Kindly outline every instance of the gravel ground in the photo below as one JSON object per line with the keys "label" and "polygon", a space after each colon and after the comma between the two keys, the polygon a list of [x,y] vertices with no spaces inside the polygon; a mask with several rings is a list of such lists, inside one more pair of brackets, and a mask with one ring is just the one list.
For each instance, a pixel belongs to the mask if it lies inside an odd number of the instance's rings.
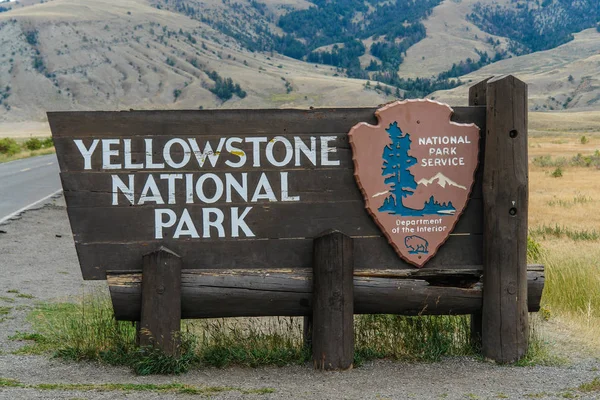
{"label": "gravel ground", "polygon": [[[600,377],[600,355],[582,351],[576,339],[553,336],[559,343],[558,349],[567,350],[572,360],[568,365],[557,367],[505,367],[468,358],[450,358],[437,363],[408,363],[384,361],[372,362],[350,371],[325,373],[312,370],[311,366],[212,369],[197,370],[181,376],[135,376],[129,369],[110,367],[93,363],[68,363],[42,356],[22,356],[11,353],[23,344],[7,339],[17,331],[26,332],[31,329],[26,320],[27,313],[37,301],[62,301],[79,295],[89,288],[107,290],[104,282],[86,282],[82,280],[62,197],[58,197],[39,209],[26,212],[19,218],[0,226],[0,307],[10,307],[9,314],[0,320],[0,378],[14,379],[26,385],[52,384],[181,383],[197,386],[211,386],[240,388],[209,395],[216,399],[432,399],[440,398],[453,399],[543,398],[548,399],[575,398],[600,399],[600,392],[585,393],[574,390],[581,384]],[[0,388],[0,399],[173,399],[197,397],[193,395],[134,391],[126,392],[104,391],[71,391],[25,388]],[[248,394],[243,391],[270,388],[274,393],[260,394]]]}

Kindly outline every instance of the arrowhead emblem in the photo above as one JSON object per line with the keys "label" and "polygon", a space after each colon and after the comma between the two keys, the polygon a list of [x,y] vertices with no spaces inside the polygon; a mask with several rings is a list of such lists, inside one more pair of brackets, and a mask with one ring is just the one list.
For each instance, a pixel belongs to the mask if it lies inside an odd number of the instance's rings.
{"label": "arrowhead emblem", "polygon": [[349,133],[349,140],[352,147],[356,181],[364,197],[367,209],[399,256],[409,263],[420,268],[435,255],[440,246],[447,240],[467,204],[474,181],[474,177],[478,162],[479,142],[479,128],[474,124],[462,124],[451,122],[452,108],[445,104],[429,100],[408,100],[391,103],[375,111],[379,124],[375,126],[365,123],[356,124]]}

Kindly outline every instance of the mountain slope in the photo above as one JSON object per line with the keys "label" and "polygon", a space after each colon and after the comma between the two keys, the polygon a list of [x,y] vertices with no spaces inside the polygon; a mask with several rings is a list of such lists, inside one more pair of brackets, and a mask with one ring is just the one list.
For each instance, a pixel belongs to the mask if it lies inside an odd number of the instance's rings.
{"label": "mountain slope", "polygon": [[456,105],[466,105],[468,97],[468,87],[473,83],[494,75],[513,74],[529,84],[529,106],[532,111],[544,111],[570,109],[587,110],[600,110],[600,33],[595,29],[589,29],[575,35],[574,40],[558,47],[553,49],[504,60],[487,66],[461,78],[466,84],[455,89],[431,94],[437,100]]}
{"label": "mountain slope", "polygon": [[[101,0],[84,2],[76,0],[56,0],[0,14],[0,88],[10,94],[1,102],[0,121],[43,120],[45,110],[156,108],[208,108],[221,107],[238,108],[325,105],[370,105],[384,102],[390,97],[364,89],[364,81],[338,77],[334,68],[310,64],[280,56],[247,52],[233,40],[204,23],[167,10],[160,10],[141,0]],[[235,95],[225,101],[212,92],[217,83],[212,77],[215,71],[224,80],[229,77],[247,93],[245,99]]]}
{"label": "mountain slope", "polygon": [[[453,104],[466,104],[466,86],[490,75],[513,73],[530,84],[531,108],[541,110],[600,107],[599,33],[592,28],[576,34],[574,40],[553,49],[517,56],[539,42],[539,29],[546,29],[545,22],[523,36],[515,33],[515,26],[497,26],[495,22],[520,11],[521,19],[561,15],[570,10],[567,0],[518,0],[364,0],[177,0],[43,0],[22,0],[0,15],[0,122],[43,121],[47,110],[99,110],[175,108],[252,108],[330,106],[373,106],[398,98],[431,96]],[[574,29],[594,23],[593,0],[576,0],[580,10],[562,27],[560,40],[568,39]],[[446,91],[439,91],[459,85],[458,76],[465,85]]]}

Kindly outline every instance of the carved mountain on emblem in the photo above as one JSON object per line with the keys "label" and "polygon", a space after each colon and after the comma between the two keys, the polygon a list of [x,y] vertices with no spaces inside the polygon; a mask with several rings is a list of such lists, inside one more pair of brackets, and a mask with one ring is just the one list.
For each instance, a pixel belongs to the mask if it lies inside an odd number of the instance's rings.
{"label": "carved mountain on emblem", "polygon": [[464,186],[460,185],[450,179],[440,172],[431,178],[427,179],[423,178],[417,182],[420,186],[421,185],[427,186],[436,183],[443,188],[446,188],[446,186],[451,186],[459,188],[464,190],[468,189]]}

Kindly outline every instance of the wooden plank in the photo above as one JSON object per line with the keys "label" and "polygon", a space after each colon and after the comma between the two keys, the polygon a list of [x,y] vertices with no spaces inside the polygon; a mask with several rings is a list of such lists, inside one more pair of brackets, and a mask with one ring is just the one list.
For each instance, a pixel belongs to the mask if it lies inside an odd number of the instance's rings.
{"label": "wooden plank", "polygon": [[[469,88],[469,106],[486,106],[487,97],[487,82],[492,78],[486,78]],[[482,317],[481,313],[471,314],[470,327],[470,338],[473,348],[481,349],[482,325]],[[485,151],[485,134],[481,134],[485,132],[485,128],[481,130],[480,135],[480,154],[483,155]],[[480,159],[480,167],[478,171],[477,182],[479,183],[478,188],[480,190],[483,177],[483,168],[481,168],[483,156]]]}
{"label": "wooden plank", "polygon": [[527,105],[527,85],[513,76],[505,76],[489,80],[487,87],[487,130],[483,185],[484,211],[484,293],[482,327],[482,348],[484,356],[501,363],[514,362],[525,355],[528,345],[527,273],[526,269],[528,197]]}
{"label": "wooden plank", "polygon": [[179,347],[179,335],[181,323],[181,260],[179,256],[165,248],[162,248],[143,257],[143,270],[141,288],[141,302],[139,340],[140,346],[152,346],[157,348],[167,355],[177,355]]}
{"label": "wooden plank", "polygon": [[354,325],[353,267],[354,263],[353,254],[353,242],[351,238],[338,231],[328,231],[314,239],[313,267],[312,348],[313,368],[320,370],[344,370],[352,368],[354,356]]}
{"label": "wooden plank", "polygon": [[[281,135],[311,132],[315,134],[338,132],[348,132],[357,122],[377,123],[374,114],[376,108],[321,108],[312,110],[290,109],[205,110],[140,111],[102,112],[49,112],[47,115],[54,138],[65,137],[81,138],[86,137],[153,136],[157,135],[178,136],[221,135],[250,135],[273,134]],[[482,109],[455,106],[453,120],[460,122],[473,122],[485,115]]]}
{"label": "wooden plank", "polygon": [[[271,184],[277,199],[281,201],[281,172],[287,172],[289,177],[288,190],[288,196],[299,196],[301,202],[323,202],[355,200],[363,200],[353,175],[352,170],[348,169],[331,170],[326,174],[316,170],[302,170],[268,171],[264,173]],[[69,208],[116,207],[123,207],[130,208],[132,204],[122,191],[113,186],[113,175],[98,173],[65,172],[60,174],[64,187],[68,187],[64,194]],[[214,204],[246,203],[236,190],[228,186],[226,173],[220,172],[215,174],[224,184],[222,201]],[[134,197],[134,206],[139,207],[149,207],[156,206],[152,201],[139,206],[140,197],[150,174],[143,172],[135,174],[133,191]],[[179,205],[186,205],[187,179],[184,175],[175,181],[175,203]],[[263,171],[253,171],[246,174],[248,193],[248,197],[252,198]],[[160,175],[154,175],[156,185],[165,203],[169,201],[169,181],[166,177],[161,180]],[[189,173],[192,177],[192,190],[195,204],[200,202],[195,190],[195,185],[202,174],[196,173]],[[209,197],[214,196],[214,185],[212,181],[206,185],[205,194]],[[119,180],[128,185],[128,174],[114,174]],[[242,182],[241,175],[235,175],[234,179],[238,182]],[[231,192],[231,203],[226,202],[228,192]],[[471,196],[471,200],[480,200],[482,196]]]}
{"label": "wooden plank", "polygon": [[[337,229],[351,236],[382,236],[381,231],[365,211],[363,200],[320,203],[281,203],[253,204],[243,220],[247,225],[254,237],[249,236],[239,228],[236,232],[241,239],[250,240],[263,238],[280,239],[312,237],[329,228]],[[126,242],[137,236],[141,242],[161,242],[155,238],[155,209],[151,207],[98,207],[94,209],[84,208],[70,208],[68,212],[76,243]],[[207,216],[206,206],[192,205],[179,207],[169,207],[179,218],[186,209],[198,234],[198,238],[183,234],[179,239],[199,242],[226,240],[219,237],[219,228],[212,227],[205,233],[203,223],[205,218],[216,219],[214,212]],[[482,234],[482,199],[472,199],[454,230],[453,234]],[[229,207],[216,207],[223,215],[222,233],[227,238],[234,238],[232,228],[231,220],[247,211],[246,204],[230,204]],[[171,227],[160,229],[164,238],[173,238],[177,228],[177,223]],[[310,223],[305,222],[310,214]]]}
{"label": "wooden plank", "polygon": [[[291,270],[182,270],[182,318],[214,318],[238,316],[300,316],[312,314],[312,269]],[[392,273],[378,277],[368,277],[374,271],[354,270],[354,313],[359,314],[370,314],[385,313],[403,315],[426,315],[469,314],[482,310],[482,284],[478,283],[465,287],[443,285],[437,286],[408,271],[405,275],[392,277]],[[123,272],[110,272],[107,278],[117,320],[139,320],[141,297],[141,272]],[[535,266],[528,273],[528,304],[531,311],[538,311],[544,284],[544,271]],[[448,281],[461,282],[464,275],[477,276],[481,274],[481,269],[462,270],[452,279],[452,274],[445,270],[431,270],[431,276],[447,275]]]}
{"label": "wooden plank", "polygon": [[[270,268],[310,268],[312,264],[313,239],[242,240],[227,240],[206,242],[168,239],[159,243],[146,241],[122,243],[75,244],[82,269],[84,279],[106,279],[105,271],[110,270],[133,270],[140,269],[140,260],[143,255],[163,245],[171,249],[183,258],[183,268],[187,269]],[[423,268],[442,269],[466,269],[482,264],[482,235],[461,235],[450,237],[434,258]],[[414,268],[401,260],[383,237],[364,237],[358,236],[354,238],[355,267],[363,269],[410,269]]]}

